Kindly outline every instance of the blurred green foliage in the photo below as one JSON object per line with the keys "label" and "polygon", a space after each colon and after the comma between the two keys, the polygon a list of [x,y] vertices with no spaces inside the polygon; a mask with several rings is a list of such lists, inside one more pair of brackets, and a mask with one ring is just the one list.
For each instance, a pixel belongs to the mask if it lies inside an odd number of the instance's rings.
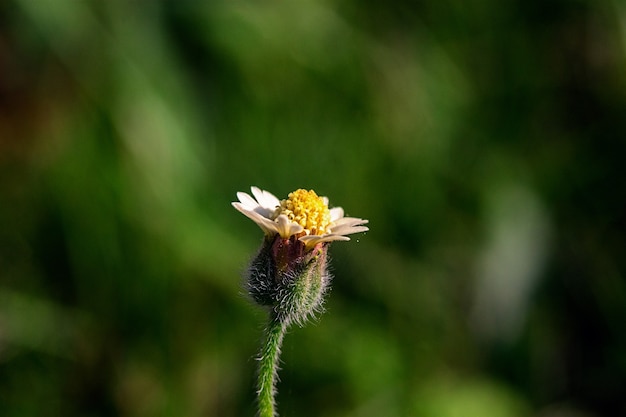
{"label": "blurred green foliage", "polygon": [[0,416],[250,416],[254,414],[254,367],[266,314],[251,305],[241,291],[241,272],[261,241],[261,230],[230,207],[236,192],[255,184],[282,197],[298,187],[313,188],[352,215],[370,219],[370,232],[331,247],[335,278],[325,314],[314,324],[290,331],[285,340],[278,401],[282,416],[604,416],[626,414],[626,264],[626,194],[624,164],[626,132],[626,8],[621,1],[397,1],[365,4],[354,1],[142,1],[10,0],[0,5]]}

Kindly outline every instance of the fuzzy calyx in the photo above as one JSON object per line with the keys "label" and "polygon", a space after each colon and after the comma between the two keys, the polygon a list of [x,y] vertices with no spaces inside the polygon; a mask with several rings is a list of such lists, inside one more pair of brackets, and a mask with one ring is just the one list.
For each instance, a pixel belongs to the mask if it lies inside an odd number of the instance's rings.
{"label": "fuzzy calyx", "polygon": [[279,235],[266,238],[258,254],[251,263],[247,274],[246,287],[249,293],[258,304],[271,307],[279,320],[287,325],[294,323],[301,325],[305,323],[308,318],[321,309],[323,302],[323,296],[327,289],[331,276],[328,270],[327,243],[320,243],[310,249],[294,236],[288,239],[284,239]]}

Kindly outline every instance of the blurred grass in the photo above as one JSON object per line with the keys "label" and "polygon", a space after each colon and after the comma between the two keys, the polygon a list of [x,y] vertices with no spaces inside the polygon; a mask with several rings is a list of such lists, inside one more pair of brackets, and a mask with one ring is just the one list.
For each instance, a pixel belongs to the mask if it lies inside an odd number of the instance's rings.
{"label": "blurred grass", "polygon": [[613,415],[626,412],[626,341],[623,330],[626,311],[623,166],[626,98],[626,13],[621,2],[396,2],[366,5],[351,2],[251,2],[14,0],[0,5],[0,416],[241,416],[254,414],[254,359],[265,318],[242,294],[240,273],[260,243],[261,231],[229,206],[236,194],[254,184],[282,196],[297,188],[313,188],[352,215],[370,219],[371,232],[331,248],[335,278],[326,311],[315,324],[291,331],[286,337],[278,398],[281,415],[368,416],[502,416]]}

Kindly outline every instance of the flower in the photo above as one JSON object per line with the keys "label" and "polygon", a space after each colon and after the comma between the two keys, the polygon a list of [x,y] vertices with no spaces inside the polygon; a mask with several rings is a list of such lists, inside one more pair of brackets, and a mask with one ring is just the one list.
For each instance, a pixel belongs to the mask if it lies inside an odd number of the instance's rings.
{"label": "flower", "polygon": [[332,278],[329,268],[328,248],[330,242],[351,240],[347,235],[369,230],[365,225],[369,220],[345,216],[342,207],[328,208],[328,197],[320,197],[312,190],[299,189],[289,194],[287,199],[279,200],[270,192],[251,186],[252,196],[243,192],[236,193],[239,201],[231,203],[236,209],[255,222],[265,232],[265,238],[257,254],[251,261],[245,275],[245,288],[255,303],[270,309],[270,323],[267,329],[267,340],[258,358],[259,366],[258,393],[260,416],[275,416],[275,387],[281,343],[287,329],[293,322],[301,326],[311,317],[322,310],[324,298]]}
{"label": "flower", "polygon": [[351,240],[346,235],[367,231],[367,220],[345,216],[342,207],[328,208],[328,198],[319,196],[312,190],[299,189],[289,194],[287,199],[279,200],[272,194],[253,186],[251,190],[254,197],[242,192],[237,193],[239,201],[231,203],[235,208],[255,222],[265,233],[265,238],[258,253],[252,260],[246,273],[245,286],[248,293],[258,305],[271,307],[273,316],[286,326],[295,323],[302,325],[311,316],[322,308],[323,299],[332,277],[329,271],[328,248],[330,242]]}
{"label": "flower", "polygon": [[362,225],[368,224],[368,220],[351,217],[344,217],[344,210],[340,207],[328,208],[329,201],[327,197],[320,197],[312,190],[299,189],[289,194],[288,198],[281,201],[269,192],[252,186],[251,191],[255,198],[244,192],[237,192],[238,201],[231,203],[237,210],[252,220],[265,232],[266,236],[271,238],[277,234],[283,239],[289,239],[295,237],[304,244],[307,250],[311,250],[320,243],[335,241],[347,241],[351,239],[345,235],[368,231],[368,227]]}

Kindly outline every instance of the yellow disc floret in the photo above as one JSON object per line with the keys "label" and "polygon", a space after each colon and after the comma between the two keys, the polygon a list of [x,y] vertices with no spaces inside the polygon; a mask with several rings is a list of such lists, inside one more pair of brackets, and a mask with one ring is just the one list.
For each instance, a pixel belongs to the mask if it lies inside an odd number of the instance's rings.
{"label": "yellow disc floret", "polygon": [[298,189],[288,195],[288,199],[282,200],[273,215],[274,219],[283,214],[287,216],[289,220],[298,224],[304,228],[307,235],[321,235],[326,233],[326,229],[330,223],[330,212],[328,207],[323,198],[319,197],[313,190],[308,191],[303,189]]}

